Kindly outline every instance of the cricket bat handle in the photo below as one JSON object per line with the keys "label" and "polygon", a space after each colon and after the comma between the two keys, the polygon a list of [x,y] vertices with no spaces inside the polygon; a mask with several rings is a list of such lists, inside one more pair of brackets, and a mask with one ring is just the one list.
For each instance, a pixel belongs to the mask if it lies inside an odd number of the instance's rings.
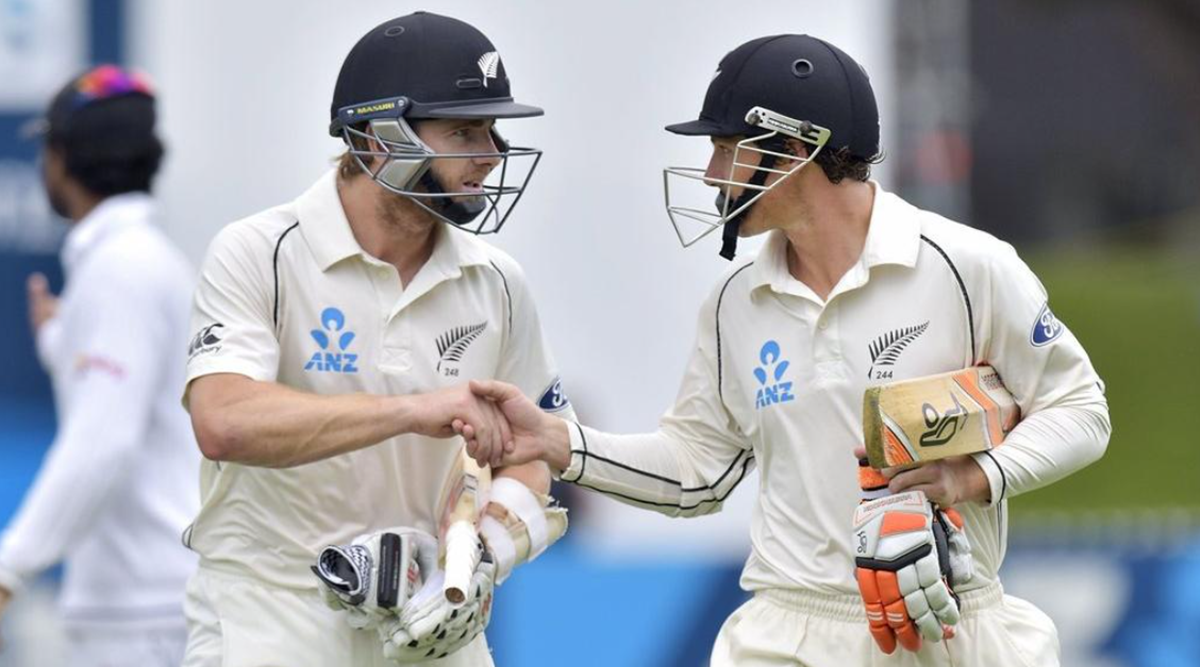
{"label": "cricket bat handle", "polygon": [[460,482],[461,489],[450,512],[449,521],[445,534],[445,581],[443,591],[447,601],[454,605],[461,605],[466,601],[472,577],[481,557],[481,552],[478,545],[477,522],[482,509],[481,487],[490,479],[490,470],[480,467],[464,450],[463,471]]}

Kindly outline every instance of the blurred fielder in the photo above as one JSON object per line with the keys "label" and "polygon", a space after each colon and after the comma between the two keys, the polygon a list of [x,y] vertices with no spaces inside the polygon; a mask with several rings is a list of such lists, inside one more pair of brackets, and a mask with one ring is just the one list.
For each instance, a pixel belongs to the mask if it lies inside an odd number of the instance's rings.
{"label": "blurred fielder", "polygon": [[181,342],[186,340],[189,298],[193,284],[190,264],[157,227],[151,185],[164,151],[154,131],[155,101],[148,83],[140,76],[109,65],[96,68],[69,82],[52,101],[47,114],[28,128],[44,141],[41,159],[46,190],[53,210],[71,222],[61,255],[67,283],[61,297],[50,295],[45,277],[37,273],[29,278],[30,315],[40,359],[53,381],[59,429],[30,492],[0,541],[0,609],[41,571],[62,560],[66,567],[59,599],[73,665],[174,666],[181,661],[186,635],[182,606],[185,582],[195,567],[195,558],[178,540],[198,506],[194,487],[200,460],[186,414],[178,405],[174,389],[182,383]]}
{"label": "blurred fielder", "polygon": [[461,439],[450,440],[455,419],[470,424],[471,447],[496,452],[508,437],[507,424],[493,403],[474,397],[465,381],[474,378],[499,378],[534,396],[542,408],[570,416],[525,278],[514,260],[474,236],[497,231],[522,192],[541,151],[510,147],[498,133],[495,120],[542,115],[542,109],[513,102],[503,61],[486,36],[460,20],[418,12],[378,25],[357,42],[344,61],[333,95],[330,133],[348,146],[338,165],[296,200],[231,224],[211,243],[195,298],[186,399],[202,452],[202,507],[186,539],[202,560],[188,590],[188,667],[229,666],[425,664],[484,667],[493,664],[482,632],[490,617],[493,584],[562,535],[566,516],[548,503],[549,473],[543,462],[497,472],[486,515],[479,524],[487,550],[473,531],[465,600],[455,605],[443,595],[437,541],[447,482],[464,482]]}
{"label": "blurred fielder", "polygon": [[[494,382],[472,383],[474,391],[499,402],[513,429],[516,449],[505,461],[546,460],[562,479],[633,505],[680,517],[713,513],[754,466],[761,470],[761,488],[751,527],[752,548],[740,583],[755,595],[726,621],[713,647],[712,665],[1057,665],[1058,641],[1052,620],[1026,602],[1003,594],[997,575],[1006,548],[1006,499],[1058,480],[1102,456],[1111,429],[1102,385],[1077,339],[1051,314],[1044,289],[1010,246],[984,233],[916,208],[869,180],[870,166],[880,160],[878,109],[867,74],[848,54],[812,36],[781,35],[753,40],[732,51],[718,64],[698,120],[667,126],[672,133],[710,137],[714,149],[707,169],[666,169],[668,211],[686,246],[682,222],[699,221],[706,232],[724,228],[723,256],[733,259],[738,237],[769,234],[758,257],[737,261],[720,279],[699,313],[697,341],[675,405],[654,434],[610,435],[540,413],[516,389]],[[1026,416],[998,450],[941,461],[867,482],[863,503],[853,458],[862,456],[862,399],[867,386],[961,369],[984,362],[998,370]],[[679,185],[690,179],[718,189],[716,211],[678,204]]]}

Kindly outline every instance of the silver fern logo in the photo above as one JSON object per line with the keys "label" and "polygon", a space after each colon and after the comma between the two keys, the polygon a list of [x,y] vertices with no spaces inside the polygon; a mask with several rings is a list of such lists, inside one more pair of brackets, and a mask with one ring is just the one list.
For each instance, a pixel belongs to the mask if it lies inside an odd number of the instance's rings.
{"label": "silver fern logo", "polygon": [[884,370],[880,367],[892,367],[897,361],[901,353],[921,335],[930,326],[928,321],[919,325],[899,329],[889,332],[878,338],[868,346],[872,363],[868,371],[868,379],[892,379],[892,370]]}
{"label": "silver fern logo", "polygon": [[[452,328],[437,338],[436,343],[440,357],[436,369],[440,373],[444,364],[460,362],[467,349],[486,329],[488,322],[485,321],[479,324]],[[458,376],[458,368],[445,368],[445,376]]]}
{"label": "silver fern logo", "polygon": [[488,87],[488,79],[494,79],[498,77],[498,70],[500,59],[497,52],[493,51],[484,54],[480,57],[477,63],[483,75],[483,83],[485,88]]}

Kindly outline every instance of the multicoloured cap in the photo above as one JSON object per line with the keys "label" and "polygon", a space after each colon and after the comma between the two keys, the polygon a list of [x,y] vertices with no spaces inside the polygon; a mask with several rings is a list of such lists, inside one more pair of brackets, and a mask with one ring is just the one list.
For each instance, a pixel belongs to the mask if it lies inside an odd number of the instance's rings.
{"label": "multicoloured cap", "polygon": [[[78,114],[99,102],[126,97],[139,101],[131,104],[137,107],[153,107],[154,93],[151,83],[145,75],[110,64],[104,64],[91,69],[72,80],[57,93],[44,116],[34,119],[22,127],[21,134],[26,138],[35,138],[51,135],[64,136],[70,132]],[[145,111],[138,109],[131,116],[130,123],[144,126]]]}
{"label": "multicoloured cap", "polygon": [[98,100],[129,94],[140,94],[152,97],[154,95],[150,82],[146,76],[138,72],[124,70],[114,65],[106,64],[97,67],[78,77],[74,82],[74,88],[76,92],[74,103],[77,108]]}

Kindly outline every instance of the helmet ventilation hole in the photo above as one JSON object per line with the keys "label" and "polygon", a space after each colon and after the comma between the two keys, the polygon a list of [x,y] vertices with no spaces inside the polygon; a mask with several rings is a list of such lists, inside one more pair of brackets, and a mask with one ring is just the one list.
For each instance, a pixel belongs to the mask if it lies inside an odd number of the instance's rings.
{"label": "helmet ventilation hole", "polygon": [[799,78],[805,78],[812,74],[814,68],[812,63],[806,59],[799,59],[793,62],[792,67],[793,74]]}
{"label": "helmet ventilation hole", "polygon": [[392,26],[386,29],[384,33],[385,37],[393,37],[401,35],[405,32],[405,27],[401,25],[395,25],[397,26]]}

